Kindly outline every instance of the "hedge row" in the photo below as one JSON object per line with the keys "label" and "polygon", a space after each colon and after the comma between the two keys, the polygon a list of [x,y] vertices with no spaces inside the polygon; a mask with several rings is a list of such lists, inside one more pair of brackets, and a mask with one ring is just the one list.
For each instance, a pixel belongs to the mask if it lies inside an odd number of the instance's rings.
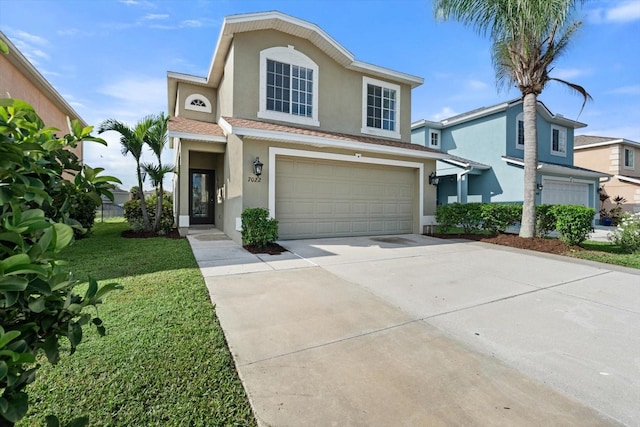
{"label": "hedge row", "polygon": [[[439,232],[448,232],[454,228],[461,227],[465,233],[477,233],[483,231],[487,231],[493,234],[504,232],[509,226],[515,225],[520,221],[522,213],[522,206],[517,204],[467,203],[454,203],[438,206],[436,210],[436,220],[439,225]],[[593,230],[592,226],[595,210],[581,206],[569,205],[537,205],[536,210],[536,237],[543,237],[555,229],[560,235],[560,239],[570,245],[575,245],[584,241]]]}

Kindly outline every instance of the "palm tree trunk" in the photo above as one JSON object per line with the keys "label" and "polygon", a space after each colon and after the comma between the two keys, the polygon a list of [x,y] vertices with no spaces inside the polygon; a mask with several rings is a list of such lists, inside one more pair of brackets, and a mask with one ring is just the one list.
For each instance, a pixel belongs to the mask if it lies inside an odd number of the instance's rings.
{"label": "palm tree trunk", "polygon": [[537,113],[536,109],[537,101],[537,95],[534,93],[529,93],[524,96],[523,105],[524,137],[524,192],[522,216],[519,237],[530,238],[534,237],[535,229],[535,198],[538,160],[537,119]]}
{"label": "palm tree trunk", "polygon": [[160,229],[160,223],[163,211],[163,193],[164,193],[162,184],[160,184],[159,189],[157,193],[158,197],[158,199],[156,207],[156,212],[154,224],[154,231],[158,232]]}
{"label": "palm tree trunk", "polygon": [[137,171],[138,185],[140,193],[140,202],[143,221],[144,231],[151,231],[151,224],[149,218],[144,195],[142,177],[140,170],[140,165],[138,162]]}

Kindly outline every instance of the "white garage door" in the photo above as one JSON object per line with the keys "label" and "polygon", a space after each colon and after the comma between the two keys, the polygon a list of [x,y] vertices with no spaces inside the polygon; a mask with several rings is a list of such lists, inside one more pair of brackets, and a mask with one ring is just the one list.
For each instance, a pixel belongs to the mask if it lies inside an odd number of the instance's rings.
{"label": "white garage door", "polygon": [[285,157],[278,157],[276,166],[275,215],[279,222],[279,237],[285,239],[347,236],[411,233],[413,229],[414,193],[415,169],[407,168]]}
{"label": "white garage door", "polygon": [[579,183],[564,181],[560,181],[548,179],[543,179],[542,202],[544,204],[569,205],[576,205],[589,206],[589,185],[585,183]]}

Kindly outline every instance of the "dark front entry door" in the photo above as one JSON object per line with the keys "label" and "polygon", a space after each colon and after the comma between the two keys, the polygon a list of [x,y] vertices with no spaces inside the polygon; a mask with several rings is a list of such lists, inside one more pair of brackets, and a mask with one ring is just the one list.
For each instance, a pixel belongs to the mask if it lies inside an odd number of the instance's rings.
{"label": "dark front entry door", "polygon": [[214,184],[214,170],[190,169],[189,180],[190,189],[189,198],[189,206],[190,224],[214,224],[214,203],[215,199]]}

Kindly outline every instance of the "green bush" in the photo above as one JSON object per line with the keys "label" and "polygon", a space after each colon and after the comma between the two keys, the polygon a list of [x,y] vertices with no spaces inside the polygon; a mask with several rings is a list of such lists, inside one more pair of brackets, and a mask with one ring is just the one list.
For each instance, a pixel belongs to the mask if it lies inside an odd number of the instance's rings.
{"label": "green bush", "polygon": [[621,246],[624,251],[630,253],[635,253],[640,252],[640,213],[630,214],[628,213],[623,215],[616,229],[610,237],[613,242]]}
{"label": "green bush", "polygon": [[[91,230],[94,224],[96,215],[96,209],[101,205],[96,201],[97,197],[89,193],[81,192],[77,192],[74,196],[70,205],[69,217],[79,222],[82,227],[88,232]],[[81,232],[78,229],[74,229],[75,236],[78,238],[86,234]]]}
{"label": "green bush", "polygon": [[513,225],[521,219],[522,211],[522,205],[516,204],[506,204],[486,203],[481,205],[481,209],[482,229],[489,231],[494,234],[501,233],[505,231],[509,226]]}
{"label": "green bush", "polygon": [[560,240],[571,246],[580,244],[587,239],[589,233],[593,231],[593,220],[595,213],[594,209],[576,205],[556,205],[551,208],[552,212],[556,219],[556,229],[560,234]]}
{"label": "green bush", "polygon": [[241,213],[242,229],[241,233],[243,244],[250,245],[262,248],[276,241],[278,237],[278,221],[274,218],[269,218],[269,213],[268,209],[262,208],[247,208]]}
{"label": "green bush", "polygon": [[[133,231],[140,232],[144,230],[140,200],[130,200],[124,203],[124,216]],[[162,216],[160,222],[160,233],[167,233],[173,228],[174,220],[172,204],[165,197],[163,200]],[[147,204],[148,213],[150,221],[153,225],[155,219],[157,202],[157,195],[152,195],[145,199]]]}
{"label": "green bush", "polygon": [[436,208],[436,220],[439,225],[440,232],[446,232],[456,227],[462,227],[465,233],[470,233],[479,231],[482,223],[482,203],[470,203],[466,204],[458,203],[451,203],[453,204],[441,205]]}
{"label": "green bush", "polygon": [[556,229],[556,220],[553,209],[553,205],[542,204],[536,206],[535,215],[536,213],[536,226],[535,233],[536,237],[543,238],[552,231]]}

